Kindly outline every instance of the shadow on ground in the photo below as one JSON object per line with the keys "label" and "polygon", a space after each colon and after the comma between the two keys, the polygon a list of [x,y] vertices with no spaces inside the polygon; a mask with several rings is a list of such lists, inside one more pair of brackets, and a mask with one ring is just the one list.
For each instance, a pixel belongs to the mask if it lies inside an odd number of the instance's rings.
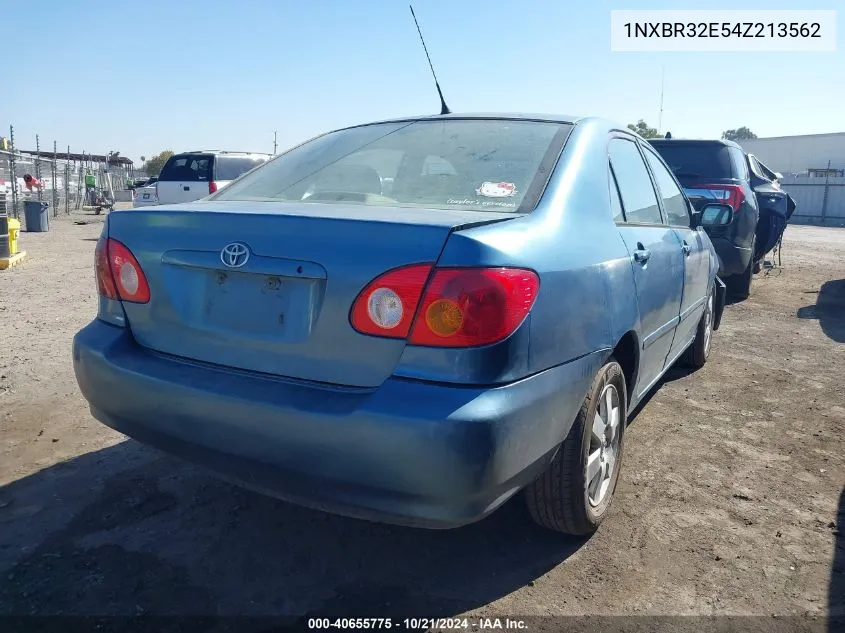
{"label": "shadow on ground", "polygon": [[840,343],[845,343],[845,279],[829,281],[823,284],[818,293],[816,304],[800,308],[797,313],[798,318],[805,319],[817,319],[822,330],[829,338]]}
{"label": "shadow on ground", "polygon": [[845,488],[843,488],[839,501],[834,533],[834,551],[829,588],[828,613],[831,618],[829,633],[845,631]]}
{"label": "shadow on ground", "polygon": [[518,497],[483,522],[452,531],[414,530],[337,517],[289,505],[221,482],[200,470],[129,440],[43,470],[0,488],[4,509],[0,510],[0,614],[139,615],[280,615],[293,626],[305,628],[305,618],[314,616],[367,617],[449,616],[484,605],[524,586],[563,561],[584,543],[584,539],[568,539],[533,526]]}
{"label": "shadow on ground", "polygon": [[655,395],[660,392],[664,385],[684,378],[696,372],[694,368],[685,365],[680,361],[668,369],[658,382],[641,400],[633,410],[629,412],[628,419],[628,425],[634,423],[639,415],[646,407]]}

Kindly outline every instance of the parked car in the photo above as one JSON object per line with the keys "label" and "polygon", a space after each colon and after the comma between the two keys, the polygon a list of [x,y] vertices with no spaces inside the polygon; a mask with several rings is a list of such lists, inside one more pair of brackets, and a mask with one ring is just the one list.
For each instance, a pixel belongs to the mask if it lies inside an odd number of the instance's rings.
{"label": "parked car", "polygon": [[750,173],[750,181],[760,212],[756,234],[755,273],[759,272],[760,260],[776,246],[782,237],[784,231],[796,208],[795,200],[784,190],[779,182],[784,178],[782,174],[773,171],[765,165],[754,154],[745,154]]}
{"label": "parked car", "polygon": [[270,158],[269,154],[215,151],[187,152],[173,155],[164,165],[156,185],[156,198],[158,204],[169,204],[191,202],[205,197],[223,188],[246,172],[263,163]]}
{"label": "parked car", "polygon": [[698,368],[706,362],[724,305],[725,287],[717,277],[716,252],[702,227],[730,222],[732,208],[714,202],[695,212],[668,167],[645,141],[619,126],[591,118],[449,115],[367,124],[331,132],[280,155],[202,202],[108,215],[95,253],[100,304],[97,318],[74,337],[73,360],[78,383],[96,419],[134,438],[210,467],[257,490],[307,506],[368,519],[426,527],[449,528],[480,520],[522,490],[532,518],[552,530],[578,534],[593,532],[607,513],[620,471],[627,417],[678,358]]}
{"label": "parked car", "polygon": [[156,205],[158,204],[156,184],[154,183],[135,189],[133,199],[133,208]]}
{"label": "parked car", "polygon": [[772,180],[767,179],[754,157],[748,157],[737,143],[723,140],[653,139],[650,143],[662,156],[683,186],[688,197],[697,209],[715,201],[727,203],[733,210],[733,220],[726,226],[708,227],[707,231],[721,260],[720,274],[732,295],[745,300],[750,294],[753,276],[759,269],[765,255],[778,243],[795,206],[794,200],[777,185],[777,175],[771,172]]}
{"label": "parked car", "polygon": [[157,176],[141,180],[136,180],[128,184],[126,188],[132,189],[136,189],[141,188],[147,186],[153,185],[158,180]]}

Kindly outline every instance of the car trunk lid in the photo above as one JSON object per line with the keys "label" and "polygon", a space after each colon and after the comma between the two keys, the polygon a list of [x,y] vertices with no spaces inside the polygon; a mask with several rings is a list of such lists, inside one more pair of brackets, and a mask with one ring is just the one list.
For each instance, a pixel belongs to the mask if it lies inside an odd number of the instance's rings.
{"label": "car trunk lid", "polygon": [[359,333],[350,326],[349,311],[358,293],[374,278],[392,268],[412,263],[435,262],[452,230],[520,217],[509,213],[345,205],[236,202],[206,202],[113,214],[109,217],[109,236],[125,244],[137,259],[150,284],[151,298],[147,304],[124,303],[127,321],[138,344],[156,351],[207,363],[299,379],[360,387],[376,387],[391,375],[405,347],[404,340],[371,337]]}

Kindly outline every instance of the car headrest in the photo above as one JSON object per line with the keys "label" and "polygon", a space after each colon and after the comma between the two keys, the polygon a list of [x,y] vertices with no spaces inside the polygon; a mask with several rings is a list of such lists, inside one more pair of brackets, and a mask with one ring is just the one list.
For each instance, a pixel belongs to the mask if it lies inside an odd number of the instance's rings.
{"label": "car headrest", "polygon": [[382,195],[382,186],[380,176],[374,168],[364,165],[332,165],[321,171],[315,184],[315,191],[335,191],[353,193]]}

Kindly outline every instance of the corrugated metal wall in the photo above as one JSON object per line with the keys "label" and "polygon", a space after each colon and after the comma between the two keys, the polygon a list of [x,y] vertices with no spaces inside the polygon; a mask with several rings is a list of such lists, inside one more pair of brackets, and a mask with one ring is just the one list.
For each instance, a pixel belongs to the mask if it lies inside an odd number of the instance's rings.
{"label": "corrugated metal wall", "polygon": [[845,177],[816,178],[804,177],[785,177],[781,182],[782,187],[792,196],[796,203],[796,209],[790,222],[800,224],[812,224],[845,227]]}

